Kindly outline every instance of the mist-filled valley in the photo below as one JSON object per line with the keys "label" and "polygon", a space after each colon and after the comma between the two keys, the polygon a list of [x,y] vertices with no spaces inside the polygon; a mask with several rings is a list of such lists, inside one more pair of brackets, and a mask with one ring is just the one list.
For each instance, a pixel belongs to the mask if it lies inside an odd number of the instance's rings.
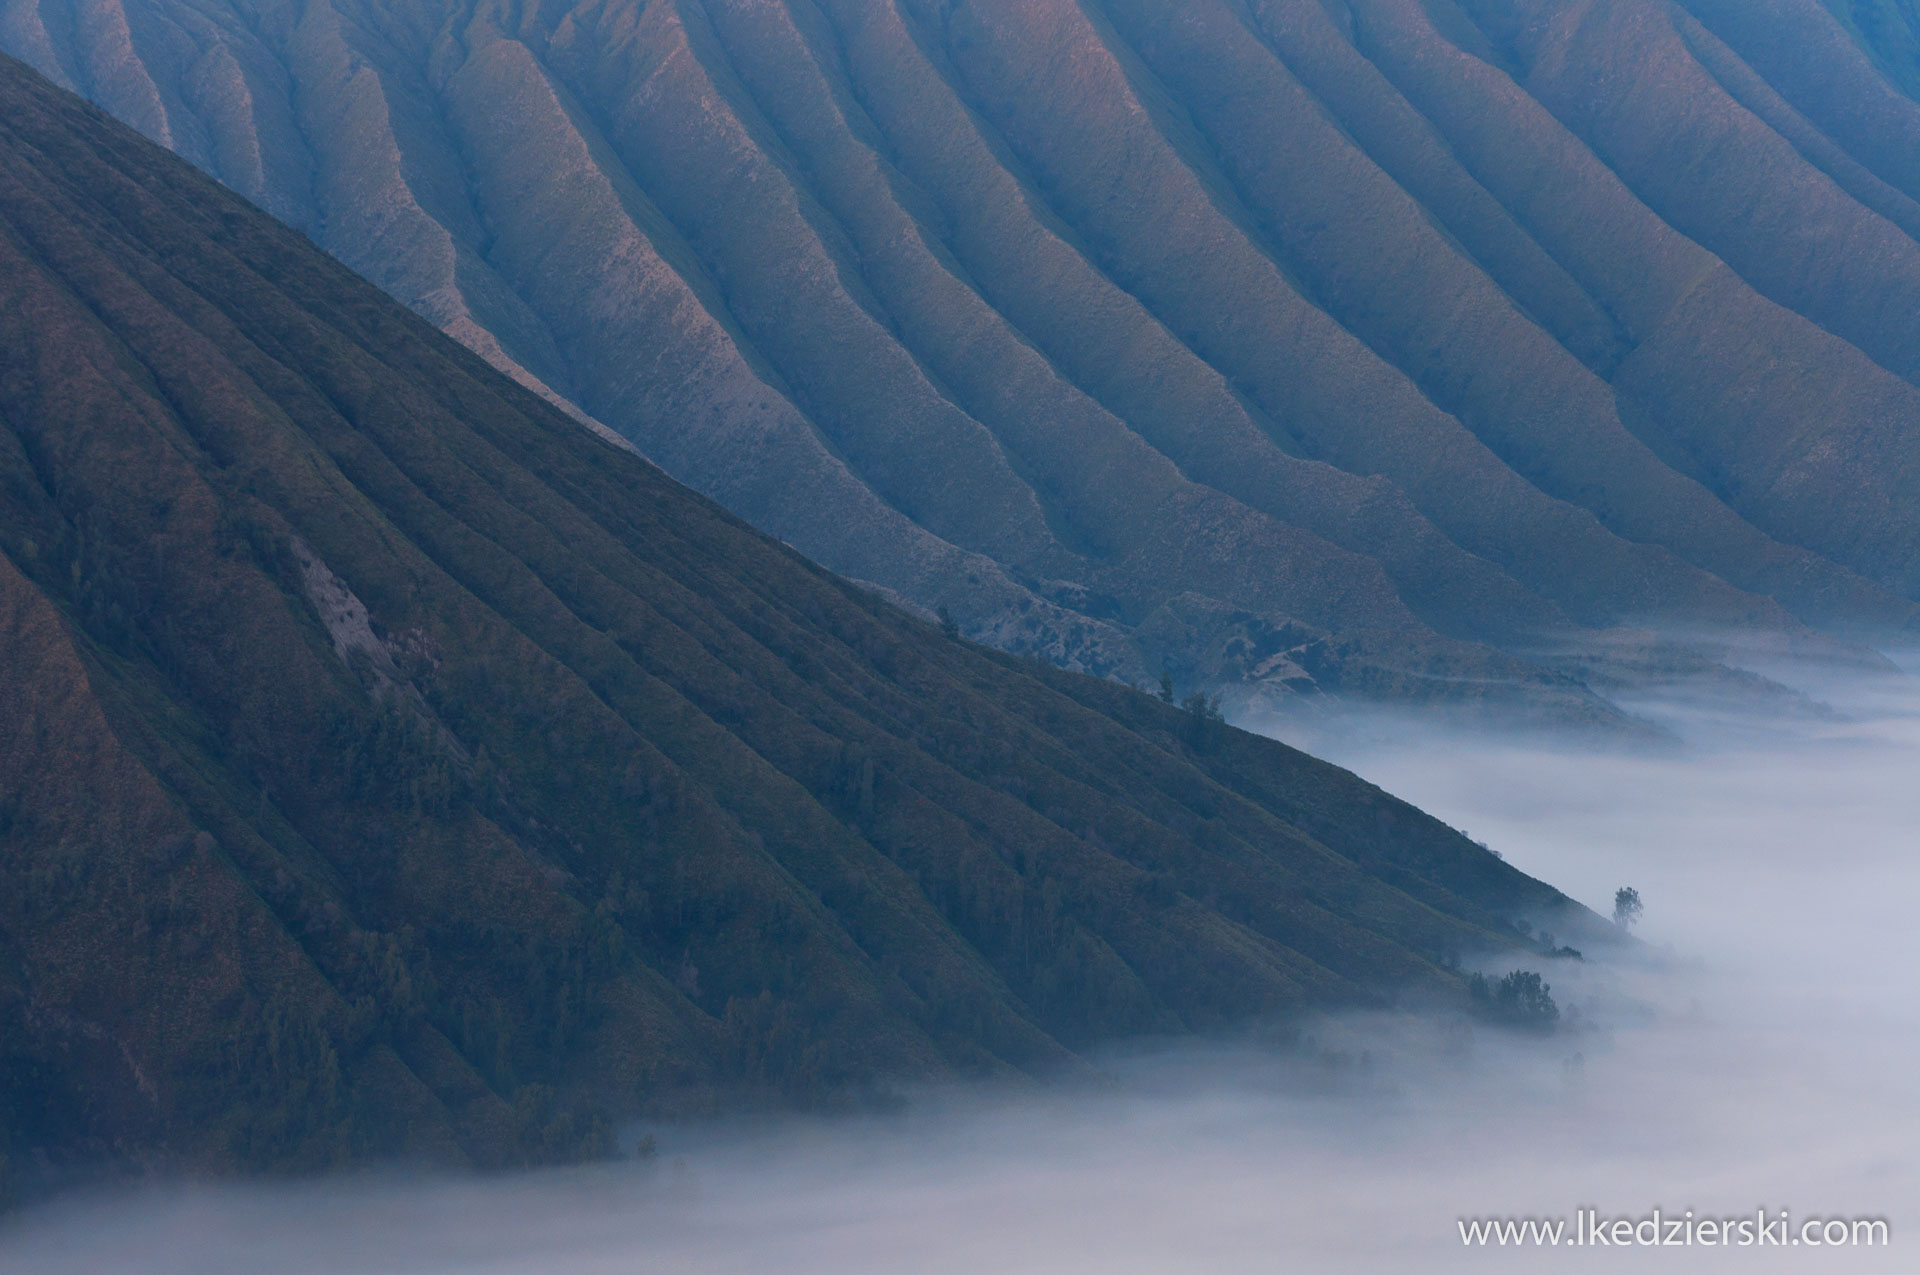
{"label": "mist-filled valley", "polygon": [[[897,1113],[815,1120],[634,1125],[620,1135],[628,1150],[650,1135],[654,1153],[605,1166],[473,1180],[394,1172],[328,1183],[165,1189],[63,1202],[14,1220],[0,1234],[0,1268],[36,1272],[669,1272],[1599,1269],[1612,1261],[1658,1261],[1658,1269],[1900,1270],[1920,1183],[1920,1016],[1909,987],[1920,958],[1920,870],[1911,841],[1920,821],[1920,699],[1903,679],[1807,683],[1810,697],[1836,711],[1781,718],[1642,706],[1681,742],[1633,752],[1483,735],[1446,737],[1401,720],[1346,721],[1316,735],[1316,748],[1429,810],[1603,913],[1619,885],[1635,886],[1646,904],[1637,952],[1541,966],[1563,1013],[1559,1030],[1543,1038],[1421,1013],[1342,1016],[1228,1042],[1106,1052],[1090,1077],[988,1093],[914,1092]],[[1659,1252],[1466,1248],[1457,1231],[1461,1217],[1643,1217],[1657,1206],[1665,1215],[1887,1218],[1892,1245],[1817,1254],[1791,1244]]]}

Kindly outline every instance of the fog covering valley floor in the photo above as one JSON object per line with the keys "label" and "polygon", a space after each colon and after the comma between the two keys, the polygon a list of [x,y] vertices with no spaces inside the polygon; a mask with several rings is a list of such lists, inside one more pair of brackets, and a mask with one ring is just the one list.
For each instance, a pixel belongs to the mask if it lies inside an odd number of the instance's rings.
{"label": "fog covering valley floor", "polygon": [[1911,633],[1920,610],[1920,37],[1906,0],[316,0],[0,0],[0,46],[218,176],[523,382],[628,439],[670,472],[825,565],[929,611],[945,604],[968,636],[1098,673],[1230,689],[1255,704],[1308,693],[1519,708],[1564,722],[1618,720],[1562,654],[1615,629],[1729,627],[1805,644],[1813,631],[1880,642]]}
{"label": "fog covering valley floor", "polygon": [[[1307,1054],[1228,1046],[1103,1056],[1107,1084],[958,1098],[927,1095],[896,1117],[724,1127],[633,1126],[659,1139],[654,1161],[475,1182],[405,1176],[245,1190],[194,1189],[70,1203],[0,1229],[0,1264],[41,1275],[119,1272],[417,1275],[648,1272],[1022,1272],[1604,1270],[1642,1262],[1661,1270],[1905,1271],[1920,1197],[1920,1013],[1911,994],[1920,888],[1911,830],[1920,824],[1920,698],[1867,686],[1848,723],[1676,721],[1689,737],[1683,755],[1603,753],[1486,738],[1353,731],[1338,755],[1598,906],[1623,882],[1638,885],[1647,903],[1642,961],[1582,970],[1562,961],[1547,971],[1564,1006],[1584,1008],[1585,1027],[1541,1041],[1371,1015],[1322,1022]],[[1460,1216],[1564,1216],[1584,1205],[1610,1217],[1670,1213],[1888,1217],[1893,1245],[1814,1256],[1803,1250],[1530,1251],[1463,1249],[1455,1225]]]}

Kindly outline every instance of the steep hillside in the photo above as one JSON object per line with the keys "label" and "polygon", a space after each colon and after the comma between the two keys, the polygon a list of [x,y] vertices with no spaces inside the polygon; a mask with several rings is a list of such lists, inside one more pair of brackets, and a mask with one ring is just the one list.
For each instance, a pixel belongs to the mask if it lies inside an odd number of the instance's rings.
{"label": "steep hillside", "polygon": [[1344,772],[1145,695],[968,643],[835,579],[517,386],[260,211],[14,61],[0,61],[0,1131],[0,1181],[105,1159],[215,1170],[312,1167],[400,1151],[494,1165],[590,1152],[620,1113],[707,1106],[743,1094],[832,1102],[894,1078],[1047,1071],[1101,1038],[1195,1031],[1309,1007],[1461,993],[1454,956],[1527,945],[1525,923],[1577,937],[1594,918],[1459,835]]}
{"label": "steep hillside", "polygon": [[944,604],[970,637],[1103,674],[1274,694],[1364,688],[1396,698],[1516,700],[1588,720],[1608,713],[1551,655],[1619,626],[1804,638],[1804,626],[1873,643],[1912,635],[1920,611],[1920,118],[1911,6],[1790,0],[525,0],[98,0],[0,0],[0,43],[297,227],[525,385],[627,439],[672,474],[826,565],[928,612]]}

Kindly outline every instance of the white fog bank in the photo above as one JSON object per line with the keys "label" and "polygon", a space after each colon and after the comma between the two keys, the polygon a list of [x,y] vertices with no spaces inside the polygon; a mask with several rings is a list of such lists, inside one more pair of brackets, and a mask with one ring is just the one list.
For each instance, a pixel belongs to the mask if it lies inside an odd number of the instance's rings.
{"label": "white fog bank", "polygon": [[[1880,686],[1845,696],[1853,721],[1681,724],[1687,747],[1647,757],[1421,735],[1404,725],[1319,744],[1338,760],[1486,842],[1516,864],[1605,913],[1617,886],[1636,886],[1645,902],[1645,959],[1607,970],[1560,961],[1542,971],[1587,1028],[1540,1041],[1376,1015],[1316,1027],[1316,1055],[1344,1054],[1347,1064],[1224,1047],[1112,1059],[1110,1088],[926,1102],[899,1117],[785,1125],[761,1131],[662,1129],[654,1162],[486,1181],[375,1179],[323,1186],[158,1193],[53,1206],[0,1227],[0,1272],[358,1273],[560,1275],[692,1272],[1203,1272],[1663,1270],[1912,1271],[1920,1264],[1920,727]],[[1461,1216],[1567,1216],[1580,1207],[1637,1219],[1653,1208],[1703,1216],[1887,1217],[1890,1248],[1465,1249],[1455,1223]]]}

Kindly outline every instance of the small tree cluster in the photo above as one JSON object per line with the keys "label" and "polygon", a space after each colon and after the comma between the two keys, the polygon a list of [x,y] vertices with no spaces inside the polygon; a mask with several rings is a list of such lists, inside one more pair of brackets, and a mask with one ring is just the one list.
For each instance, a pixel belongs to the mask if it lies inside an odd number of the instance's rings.
{"label": "small tree cluster", "polygon": [[1553,1030],[1560,1017],[1559,1009],[1550,994],[1550,987],[1537,972],[1515,970],[1495,983],[1477,972],[1469,978],[1469,991],[1476,1008],[1485,1016],[1502,1023],[1528,1030],[1544,1032]]}
{"label": "small tree cluster", "polygon": [[1197,691],[1182,699],[1181,706],[1187,715],[1184,732],[1189,746],[1200,752],[1211,752],[1219,746],[1225,736],[1225,722],[1219,699]]}
{"label": "small tree cluster", "polygon": [[1622,886],[1616,893],[1614,903],[1613,922],[1622,929],[1629,929],[1639,920],[1644,908],[1637,889]]}

